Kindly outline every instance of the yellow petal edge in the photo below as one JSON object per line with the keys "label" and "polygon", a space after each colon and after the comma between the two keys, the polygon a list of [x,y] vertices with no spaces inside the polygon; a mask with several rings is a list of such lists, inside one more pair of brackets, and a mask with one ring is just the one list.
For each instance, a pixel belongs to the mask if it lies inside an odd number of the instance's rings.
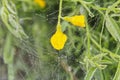
{"label": "yellow petal edge", "polygon": [[57,25],[57,29],[55,33],[54,35],[53,33],[53,35],[50,40],[50,41],[52,45],[56,50],[60,50],[63,49],[64,46],[67,40],[67,36],[63,33],[61,29],[61,25]]}

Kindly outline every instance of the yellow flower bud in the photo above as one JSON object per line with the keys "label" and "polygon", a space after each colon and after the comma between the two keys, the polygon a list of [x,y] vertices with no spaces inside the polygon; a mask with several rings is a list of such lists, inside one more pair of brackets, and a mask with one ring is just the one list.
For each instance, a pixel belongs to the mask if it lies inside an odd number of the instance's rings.
{"label": "yellow flower bud", "polygon": [[54,35],[53,33],[53,35],[50,40],[50,41],[52,45],[56,50],[60,50],[63,49],[64,46],[67,40],[67,36],[63,33],[61,29],[61,25],[59,24],[57,25],[57,29],[55,33]]}
{"label": "yellow flower bud", "polygon": [[46,4],[45,0],[34,0],[34,2],[38,4],[41,8],[45,8]]}
{"label": "yellow flower bud", "polygon": [[83,27],[85,27],[85,19],[84,15],[74,15],[76,16],[68,17],[63,17],[63,19],[71,23],[76,26]]}

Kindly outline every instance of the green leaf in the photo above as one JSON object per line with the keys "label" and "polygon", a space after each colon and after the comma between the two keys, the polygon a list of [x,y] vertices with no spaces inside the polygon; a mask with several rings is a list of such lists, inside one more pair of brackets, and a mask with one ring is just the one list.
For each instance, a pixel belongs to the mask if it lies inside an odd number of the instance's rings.
{"label": "green leaf", "polygon": [[97,69],[98,68],[93,67],[89,69],[86,75],[84,80],[91,80],[94,74]]}
{"label": "green leaf", "polygon": [[11,43],[12,45],[12,38],[11,34],[8,34],[5,42],[3,53],[3,58],[5,63],[8,64],[12,63],[13,61],[14,54],[13,49]]}
{"label": "green leaf", "polygon": [[116,41],[120,41],[120,29],[118,25],[113,18],[107,15],[106,16],[106,27],[109,32]]}
{"label": "green leaf", "polygon": [[13,3],[9,1],[5,1],[7,0],[3,1],[3,3],[4,3],[2,8],[1,9],[0,15],[3,22],[10,32],[16,37],[20,39],[25,39],[29,37],[25,34],[25,33],[22,27],[19,22],[19,20],[17,14],[16,8],[14,4],[15,3]]}

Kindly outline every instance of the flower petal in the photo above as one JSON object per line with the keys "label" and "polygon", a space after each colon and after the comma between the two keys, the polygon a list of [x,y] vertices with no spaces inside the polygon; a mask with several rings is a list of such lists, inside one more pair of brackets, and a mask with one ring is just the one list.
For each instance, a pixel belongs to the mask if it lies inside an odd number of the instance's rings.
{"label": "flower petal", "polygon": [[57,31],[56,31],[54,35],[53,33],[53,35],[50,40],[50,41],[52,45],[56,50],[60,50],[63,49],[64,46],[67,40],[67,36],[61,31],[61,27],[59,26],[57,26]]}
{"label": "flower petal", "polygon": [[64,17],[63,19],[71,23],[76,26],[85,27],[85,20],[84,15],[74,15],[76,16],[68,17]]}

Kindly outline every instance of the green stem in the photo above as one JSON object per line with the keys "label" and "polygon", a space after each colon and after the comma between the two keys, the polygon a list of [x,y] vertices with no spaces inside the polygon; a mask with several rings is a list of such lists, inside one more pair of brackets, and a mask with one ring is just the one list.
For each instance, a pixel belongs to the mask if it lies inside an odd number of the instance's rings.
{"label": "green stem", "polygon": [[101,11],[103,11],[107,10],[107,8],[95,6],[93,5],[88,5],[91,7],[96,10],[101,14],[102,14],[103,17],[104,15],[105,14]]}
{"label": "green stem", "polygon": [[106,14],[108,14],[115,9],[115,8],[120,2],[120,0],[116,1],[113,5],[109,6],[107,10],[106,9]]}
{"label": "green stem", "polygon": [[114,77],[113,80],[120,80],[120,60],[118,63],[118,66]]}
{"label": "green stem", "polygon": [[62,0],[60,0],[59,9],[58,21],[58,26],[60,24],[61,18],[62,6]]}
{"label": "green stem", "polygon": [[[90,38],[89,27],[86,21],[86,28],[87,34],[86,32],[87,38],[87,48],[88,56],[92,55],[90,53]],[[86,20],[87,20],[87,19],[86,18]]]}
{"label": "green stem", "polygon": [[120,43],[117,44],[117,50],[116,48],[115,54],[118,54],[120,47]]}
{"label": "green stem", "polygon": [[[90,36],[89,27],[87,22],[87,18],[85,18],[86,20],[86,30],[87,34],[86,32],[87,38],[87,52],[88,54],[86,55],[90,56],[91,55],[90,52]],[[92,18],[94,16],[86,5],[83,0],[78,0],[84,7],[89,13],[89,14]]]}
{"label": "green stem", "polygon": [[111,55],[116,58],[120,59],[120,56],[112,52],[105,48],[102,48],[101,45],[100,45],[92,38],[90,38],[91,40],[96,46],[97,47],[100,49],[101,49],[102,52],[109,53],[109,55]]}
{"label": "green stem", "polygon": [[13,62],[12,64],[8,64],[8,80],[14,80],[14,71]]}
{"label": "green stem", "polygon": [[[102,48],[102,37],[104,29],[105,19],[103,19],[102,29],[100,35],[100,45]],[[101,52],[101,47],[100,50]]]}
{"label": "green stem", "polygon": [[94,17],[94,15],[87,6],[83,0],[78,0],[88,12],[89,14],[89,16]]}

